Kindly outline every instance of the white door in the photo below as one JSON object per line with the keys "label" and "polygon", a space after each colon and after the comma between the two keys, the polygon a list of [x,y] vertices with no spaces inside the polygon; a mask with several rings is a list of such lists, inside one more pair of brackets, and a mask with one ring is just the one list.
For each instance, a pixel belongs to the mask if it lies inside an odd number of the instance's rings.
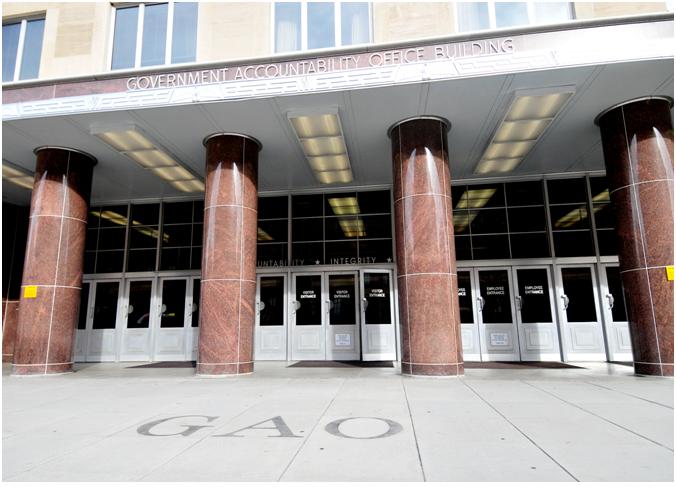
{"label": "white door", "polygon": [[557,325],[555,319],[550,271],[547,266],[513,267],[515,286],[516,313],[518,326],[521,361],[557,361],[561,359]]}
{"label": "white door", "polygon": [[601,291],[601,304],[603,308],[609,359],[611,361],[633,361],[631,341],[619,266],[615,265],[600,265]]}
{"label": "white door", "polygon": [[73,362],[82,362],[86,361],[87,344],[89,333],[91,329],[91,315],[89,302],[91,301],[90,294],[92,290],[93,284],[89,282],[83,282],[81,287],[80,300],[78,311],[78,321],[75,333],[75,339],[73,353]]}
{"label": "white door", "polygon": [[458,285],[458,296],[460,311],[461,333],[462,338],[463,356],[465,361],[481,361],[481,347],[478,321],[477,308],[475,304],[478,295],[475,294],[476,287],[473,281],[473,270],[469,269],[468,270],[458,269],[457,273]]}
{"label": "white door", "polygon": [[477,298],[477,303],[479,311],[479,324],[482,359],[486,361],[520,361],[519,343],[512,287],[512,279],[511,270],[507,268],[478,268],[476,271],[479,294]]}
{"label": "white door", "polygon": [[606,360],[605,346],[598,302],[596,282],[592,265],[572,265],[570,266],[559,266],[557,271],[559,278],[557,286],[559,292],[558,305],[561,317],[562,329],[562,337],[564,344],[565,359],[569,361],[591,361]]}
{"label": "white door", "polygon": [[159,318],[155,320],[157,325],[151,338],[154,342],[154,347],[153,361],[182,361],[186,359],[189,344],[191,340],[189,336],[192,332],[189,316],[190,310],[187,294],[189,278],[164,278],[159,280],[159,296],[157,306],[157,314]]}
{"label": "white door", "polygon": [[185,360],[190,361],[197,361],[199,341],[199,309],[201,290],[201,279],[198,277],[192,277],[189,282],[190,286],[188,300],[188,305],[189,309],[188,316],[188,326],[189,330],[188,335],[188,343],[186,349],[186,355]]}
{"label": "white door", "polygon": [[396,337],[394,321],[392,272],[388,270],[374,270],[361,270],[361,290],[362,298],[361,302],[362,352],[362,361],[396,360]]}
{"label": "white door", "polygon": [[257,280],[256,303],[256,316],[254,336],[254,360],[287,360],[287,327],[286,323],[287,307],[287,276],[283,274],[275,274],[273,275],[258,275]]}
{"label": "white door", "polygon": [[324,308],[322,293],[322,274],[292,274],[292,300],[290,308],[291,316],[291,360],[324,360],[326,355],[325,351]]}
{"label": "white door", "polygon": [[357,272],[346,273],[342,272],[328,273],[324,274],[326,302],[326,360],[360,360],[360,338],[358,316]]}
{"label": "white door", "polygon": [[122,323],[120,353],[119,361],[151,361],[152,327],[157,319],[159,310],[157,304],[153,304],[154,285],[152,279],[133,279],[127,281],[125,291],[125,302],[122,312]]}
{"label": "white door", "polygon": [[117,360],[118,336],[118,319],[120,296],[120,281],[92,281],[89,298],[90,304],[87,321],[86,337],[82,340],[87,343],[82,346],[85,350],[84,360],[90,362],[113,361]]}

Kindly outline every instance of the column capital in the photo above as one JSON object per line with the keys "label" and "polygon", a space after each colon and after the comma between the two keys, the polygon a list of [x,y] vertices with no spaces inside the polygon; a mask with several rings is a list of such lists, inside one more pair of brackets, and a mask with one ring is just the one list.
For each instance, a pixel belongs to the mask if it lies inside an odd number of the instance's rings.
{"label": "column capital", "polygon": [[673,107],[673,98],[669,96],[664,95],[662,96],[647,96],[639,97],[628,100],[615,104],[599,113],[594,120],[594,125],[600,126],[600,120],[607,114],[615,110],[628,105],[645,101],[655,100],[659,100],[668,102],[670,108]]}
{"label": "column capital", "polygon": [[61,146],[46,145],[35,148],[33,151],[36,156],[41,152],[47,150],[60,150],[68,152],[75,153],[79,154],[91,160],[92,162],[92,167],[98,164],[97,158],[91,154],[87,152],[73,148]]}
{"label": "column capital", "polygon": [[437,121],[443,123],[446,127],[447,134],[451,128],[451,122],[447,119],[443,117],[431,115],[421,115],[419,116],[413,116],[399,120],[390,126],[387,131],[387,136],[391,138],[391,134],[394,129],[406,123],[414,121],[422,121],[426,120]]}
{"label": "column capital", "polygon": [[214,138],[221,137],[231,137],[244,138],[249,140],[255,143],[258,147],[259,153],[263,147],[261,142],[256,138],[246,134],[230,132],[217,132],[209,135],[204,138],[202,142],[204,146],[207,146],[208,141]]}

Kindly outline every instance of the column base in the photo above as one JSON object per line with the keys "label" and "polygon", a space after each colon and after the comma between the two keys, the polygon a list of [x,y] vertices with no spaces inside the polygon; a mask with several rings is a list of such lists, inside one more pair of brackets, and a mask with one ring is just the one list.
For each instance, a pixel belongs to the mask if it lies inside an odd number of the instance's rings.
{"label": "column base", "polygon": [[196,375],[203,376],[233,376],[253,373],[254,366],[254,362],[238,362],[240,363],[213,364],[197,363],[196,370]]}
{"label": "column base", "polygon": [[402,362],[401,367],[402,375],[415,376],[438,376],[442,377],[446,376],[451,377],[464,375],[464,363],[444,364],[419,364]]}
{"label": "column base", "polygon": [[12,367],[12,375],[17,376],[60,375],[58,374],[72,373],[73,362],[57,364],[14,364]]}
{"label": "column base", "polygon": [[666,364],[634,362],[634,371],[636,375],[655,376],[674,377],[674,367],[673,363]]}

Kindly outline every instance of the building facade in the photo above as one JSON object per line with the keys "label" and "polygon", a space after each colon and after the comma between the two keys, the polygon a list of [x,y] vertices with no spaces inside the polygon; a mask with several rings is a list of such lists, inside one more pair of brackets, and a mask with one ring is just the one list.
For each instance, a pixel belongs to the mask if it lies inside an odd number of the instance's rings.
{"label": "building facade", "polygon": [[14,374],[59,374],[84,361],[196,361],[199,375],[250,374],[257,360],[334,360],[399,361],[404,375],[460,375],[466,361],[632,361],[637,374],[673,376],[673,16],[671,3],[527,2],[442,2],[100,3],[3,3],[3,361],[12,362]]}

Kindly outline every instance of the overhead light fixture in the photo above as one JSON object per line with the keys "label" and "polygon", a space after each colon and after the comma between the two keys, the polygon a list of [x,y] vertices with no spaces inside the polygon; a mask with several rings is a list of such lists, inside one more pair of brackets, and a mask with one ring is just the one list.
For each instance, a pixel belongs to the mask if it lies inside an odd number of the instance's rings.
{"label": "overhead light fixture", "polygon": [[366,233],[365,232],[365,227],[362,219],[356,218],[339,219],[339,224],[346,238],[360,237],[364,237]]}
{"label": "overhead light fixture", "polygon": [[467,190],[463,193],[455,207],[455,209],[466,209],[470,208],[475,209],[481,208],[490,200],[497,190],[497,188],[485,188],[483,189],[477,189]]}
{"label": "overhead light fixture", "polygon": [[259,227],[257,229],[257,241],[273,241],[273,237],[269,235],[269,234]]}
{"label": "overhead light fixture", "polygon": [[186,167],[177,160],[169,153],[157,145],[149,138],[135,124],[124,124],[119,126],[106,128],[92,125],[91,134],[96,136],[123,155],[129,158],[145,169],[158,176],[178,190],[191,193],[204,191],[204,183],[198,178]]}
{"label": "overhead light fixture", "polygon": [[27,189],[33,189],[34,181],[34,175],[18,166],[7,161],[3,160],[2,165],[2,178],[3,180]]}
{"label": "overhead light fixture", "polygon": [[328,199],[329,204],[333,211],[336,216],[352,215],[356,215],[360,214],[360,210],[358,201],[355,195],[350,197],[333,197]]}
{"label": "overhead light fixture", "polygon": [[[106,210],[100,212],[93,210],[89,214],[109,221],[109,222],[123,226],[127,226],[127,217],[117,212]],[[142,225],[139,221],[132,221],[132,228],[136,230],[139,233],[154,238],[159,238],[159,230],[151,227]],[[163,239],[165,242],[169,242],[169,235],[164,232]]]}
{"label": "overhead light fixture", "polygon": [[566,87],[531,90],[517,91],[502,121],[494,133],[488,145],[474,170],[474,174],[485,174],[506,173],[516,169],[535,145],[537,141],[569,100],[576,90],[572,85]]}
{"label": "overhead light fixture", "polygon": [[338,111],[336,108],[298,112],[294,111],[287,114],[289,120],[306,158],[317,180],[323,184],[348,183],[353,181],[353,175]]}
{"label": "overhead light fixture", "polygon": [[587,207],[580,207],[572,210],[558,219],[555,223],[555,228],[567,228],[572,226],[580,222],[588,217]]}

